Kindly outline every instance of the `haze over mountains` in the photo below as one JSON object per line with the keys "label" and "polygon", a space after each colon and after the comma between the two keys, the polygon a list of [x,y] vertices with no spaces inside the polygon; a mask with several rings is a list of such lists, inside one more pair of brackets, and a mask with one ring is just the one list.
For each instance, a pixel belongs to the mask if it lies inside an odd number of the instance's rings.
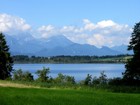
{"label": "haze over mountains", "polygon": [[65,36],[61,35],[52,36],[52,37],[45,39],[39,39],[35,38],[31,35],[28,33],[23,33],[19,35],[6,35],[6,39],[8,44],[10,48],[10,52],[14,55],[27,55],[44,56],[50,56],[67,55],[72,55],[70,56],[79,55],[87,55],[91,56],[95,55],[99,56],[110,55],[129,54],[127,53],[132,54],[132,51],[130,52],[127,51],[127,45],[115,46],[111,48],[104,46],[101,48],[97,48],[96,46],[87,44],[81,44],[75,43],[66,38]]}

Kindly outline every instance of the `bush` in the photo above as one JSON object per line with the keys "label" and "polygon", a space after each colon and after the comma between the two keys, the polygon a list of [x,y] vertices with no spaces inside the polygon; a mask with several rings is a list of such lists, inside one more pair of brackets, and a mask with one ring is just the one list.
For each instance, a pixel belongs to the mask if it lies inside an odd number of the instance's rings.
{"label": "bush", "polygon": [[140,86],[140,80],[128,80],[117,77],[117,78],[110,79],[109,81],[109,85],[120,86]]}
{"label": "bush", "polygon": [[13,73],[13,80],[21,81],[23,77],[23,74],[22,69],[18,69],[20,70],[15,70]]}
{"label": "bush", "polygon": [[48,75],[50,71],[49,70],[51,69],[43,67],[43,69],[41,70],[39,70],[35,73],[39,76],[38,77],[37,81],[45,82],[48,81],[49,76],[48,78],[47,74]]}
{"label": "bush", "polygon": [[58,75],[54,80],[55,83],[60,84],[75,84],[75,78],[72,76],[64,75],[61,73],[58,74]]}
{"label": "bush", "polygon": [[95,76],[94,78],[93,76],[92,84],[93,86],[101,84],[100,83],[100,79]]}
{"label": "bush", "polygon": [[122,85],[123,83],[122,78],[118,77],[116,78],[110,79],[108,83],[110,85],[119,86],[117,85]]}
{"label": "bush", "polygon": [[91,85],[92,83],[92,75],[88,74],[87,75],[87,76],[84,81],[84,85]]}
{"label": "bush", "polygon": [[101,85],[107,84],[107,76],[103,70],[100,74],[99,79]]}
{"label": "bush", "polygon": [[27,71],[23,73],[23,81],[33,81],[34,80],[33,75],[29,72]]}
{"label": "bush", "polygon": [[13,80],[20,81],[33,81],[34,80],[33,75],[29,72],[28,71],[24,72],[20,69],[19,70],[15,70],[13,76]]}

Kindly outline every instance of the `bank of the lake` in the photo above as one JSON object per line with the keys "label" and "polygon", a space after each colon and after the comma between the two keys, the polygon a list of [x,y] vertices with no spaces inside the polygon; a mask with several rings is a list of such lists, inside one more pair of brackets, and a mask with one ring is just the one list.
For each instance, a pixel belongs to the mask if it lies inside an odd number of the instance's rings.
{"label": "bank of the lake", "polygon": [[98,56],[87,56],[89,55],[85,56],[87,55],[83,56],[85,55],[81,56],[73,56],[67,55],[69,56],[64,55],[56,56],[47,57],[35,56],[19,55],[17,55],[13,56],[13,59],[15,63],[27,64],[28,62],[28,64],[35,63],[35,64],[38,63],[38,64],[40,63],[44,63],[59,64],[68,64],[73,63],[71,64],[84,63],[125,63],[129,60],[128,59],[132,58],[132,55],[131,55],[125,54],[127,55],[114,55]]}
{"label": "bank of the lake", "polygon": [[91,74],[93,76],[97,76],[97,78],[100,74],[100,72],[105,71],[105,75],[106,74],[108,78],[121,77],[122,77],[122,72],[126,71],[125,70],[125,65],[123,64],[105,64],[98,63],[96,64],[14,64],[14,67],[13,68],[17,70],[20,69],[24,70],[22,71],[28,71],[35,75],[33,76],[36,78],[35,72],[42,69],[42,67],[50,68],[50,73],[49,75],[53,77],[56,77],[58,73],[61,73],[67,75],[74,76],[76,80],[81,80],[86,79],[84,78],[88,75],[86,74]]}

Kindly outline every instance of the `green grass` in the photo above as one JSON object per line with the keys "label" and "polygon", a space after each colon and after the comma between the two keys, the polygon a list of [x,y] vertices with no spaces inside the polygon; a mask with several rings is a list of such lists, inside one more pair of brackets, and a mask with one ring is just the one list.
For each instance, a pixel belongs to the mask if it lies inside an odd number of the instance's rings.
{"label": "green grass", "polygon": [[136,94],[120,93],[115,93],[109,92],[102,90],[98,90],[94,89],[90,90],[86,89],[56,89],[32,88],[6,87],[0,87],[0,105],[140,105],[140,94]]}

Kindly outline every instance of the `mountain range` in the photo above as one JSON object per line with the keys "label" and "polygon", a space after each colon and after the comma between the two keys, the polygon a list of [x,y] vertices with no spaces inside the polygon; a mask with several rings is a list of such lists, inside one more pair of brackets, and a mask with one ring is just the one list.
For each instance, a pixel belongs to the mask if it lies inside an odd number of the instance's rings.
{"label": "mountain range", "polygon": [[61,35],[52,36],[52,37],[46,39],[40,38],[35,38],[31,35],[28,33],[21,34],[17,35],[6,35],[6,39],[8,44],[10,48],[10,53],[11,51],[12,55],[28,55],[33,56],[31,55],[40,56],[51,56],[68,55],[72,55],[70,56],[78,55],[82,56],[83,55],[87,55],[91,56],[95,55],[98,56],[111,55],[128,54],[132,54],[132,52],[128,52],[127,50],[127,46],[125,45],[111,47],[111,48],[104,46],[100,48],[97,47],[93,45],[85,44],[81,44],[75,43],[66,38],[65,36]]}

